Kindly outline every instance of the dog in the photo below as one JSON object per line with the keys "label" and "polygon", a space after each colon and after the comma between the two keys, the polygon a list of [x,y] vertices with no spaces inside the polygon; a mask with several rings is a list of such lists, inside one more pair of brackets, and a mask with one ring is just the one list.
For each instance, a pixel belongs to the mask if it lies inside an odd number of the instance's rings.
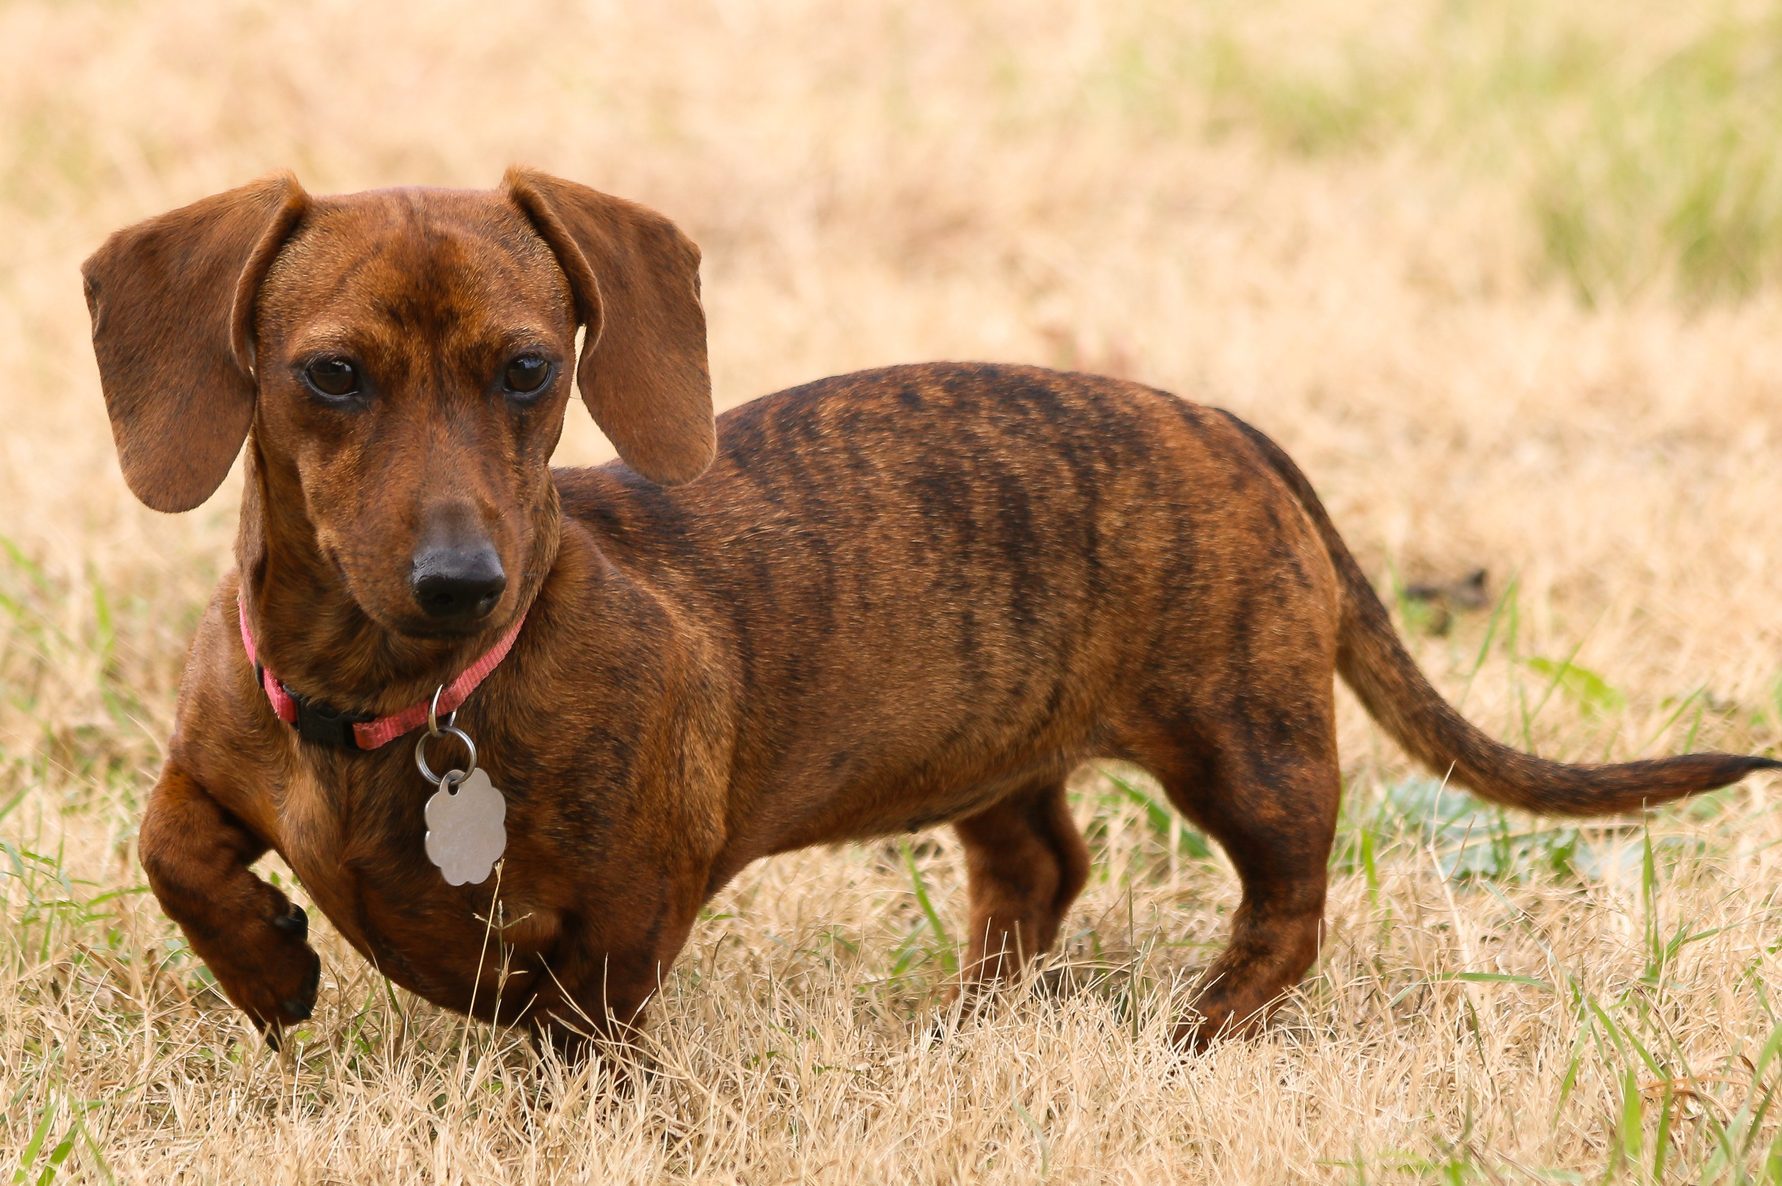
{"label": "dog", "polygon": [[[101,384],[125,481],[150,508],[183,512],[214,493],[247,443],[235,569],[221,579],[190,648],[166,763],[143,814],[138,849],[152,891],[228,995],[270,1042],[312,1012],[320,972],[303,911],[250,868],[275,849],[344,937],[395,982],[437,1004],[488,1020],[522,1022],[571,1058],[630,1035],[706,901],[753,860],[792,849],[951,824],[970,873],[966,989],[989,988],[1048,950],[1086,877],[1089,856],[1066,799],[1066,776],[1094,757],[1137,763],[1229,854],[1243,887],[1230,938],[1175,1034],[1186,1047],[1253,1030],[1316,959],[1340,786],[1333,703],[1335,673],[1415,759],[1494,802],[1573,816],[1630,811],[1778,768],[1774,759],[1709,753],[1604,766],[1561,765],[1500,745],[1459,716],[1422,676],[1304,475],[1271,440],[1233,415],[1127,381],[1011,365],[915,364],[832,378],[755,400],[714,422],[695,246],[661,214],[569,181],[514,168],[495,191],[400,189],[318,198],[281,174],[118,230],[82,267]],[[550,468],[573,384],[621,459],[596,469]]]}

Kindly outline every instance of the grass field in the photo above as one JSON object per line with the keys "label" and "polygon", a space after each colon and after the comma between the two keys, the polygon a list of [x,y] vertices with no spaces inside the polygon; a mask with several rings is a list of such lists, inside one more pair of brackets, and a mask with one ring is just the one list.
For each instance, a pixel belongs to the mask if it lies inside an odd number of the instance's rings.
{"label": "grass field", "polygon": [[[936,1029],[960,938],[964,878],[950,834],[800,854],[753,867],[712,905],[654,1011],[647,1046],[656,1071],[628,1091],[538,1060],[520,1037],[465,1023],[391,989],[318,918],[325,979],[317,1015],[277,1057],[260,1046],[145,891],[132,836],[167,737],[184,645],[232,542],[236,488],[176,519],[136,506],[116,473],[76,268],[109,229],[284,166],[319,193],[403,182],[488,186],[522,160],[667,210],[702,244],[714,377],[723,404],[858,366],[939,357],[1011,359],[1124,374],[1235,410],[1280,440],[1302,463],[1383,592],[1490,570],[1482,608],[1397,598],[1400,621],[1437,685],[1495,734],[1571,760],[1650,756],[1692,747],[1775,752],[1782,735],[1782,153],[1782,9],[1757,4],[1491,0],[870,4],[208,4],[11,0],[0,11],[0,425],[0,1173],[14,1182],[709,1182],[1782,1182],[1782,818],[1772,777],[1647,817],[1572,827],[1485,807],[1424,777],[1344,699],[1345,802],[1323,958],[1264,1038],[1183,1058],[1165,1040],[1194,972],[1215,952],[1237,898],[1229,867],[1129,769],[1085,769],[1073,784],[1097,863],[1050,976],[983,1017]],[[601,461],[607,447],[575,408],[560,460]]]}

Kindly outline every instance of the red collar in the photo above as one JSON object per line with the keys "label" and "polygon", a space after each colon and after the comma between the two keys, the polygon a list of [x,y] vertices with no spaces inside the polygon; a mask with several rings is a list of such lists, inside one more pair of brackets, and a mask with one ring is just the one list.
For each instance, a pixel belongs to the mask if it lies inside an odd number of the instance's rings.
{"label": "red collar", "polygon": [[[242,600],[238,597],[238,614],[242,639],[247,656],[276,716],[296,729],[301,738],[351,750],[374,750],[426,723],[432,706],[431,697],[397,712],[379,717],[339,710],[291,691],[257,660],[257,650]],[[527,617],[523,612],[493,647],[438,693],[437,712],[443,716],[457,709],[507,655]]]}

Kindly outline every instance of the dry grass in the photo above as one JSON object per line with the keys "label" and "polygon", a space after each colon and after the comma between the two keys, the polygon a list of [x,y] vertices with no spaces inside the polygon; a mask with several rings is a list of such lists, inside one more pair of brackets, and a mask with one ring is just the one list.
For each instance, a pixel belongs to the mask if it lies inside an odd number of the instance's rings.
{"label": "dry grass", "polygon": [[[657,1072],[625,1093],[537,1062],[523,1043],[395,995],[321,923],[322,1005],[282,1058],[254,1043],[144,892],[131,837],[167,731],[184,641],[232,538],[233,493],[180,520],[137,508],[115,473],[75,267],[109,228],[284,165],[320,192],[405,181],[487,186],[519,159],[659,205],[702,241],[715,376],[724,402],[865,364],[944,356],[1018,359],[1126,373],[1238,411],[1278,437],[1303,462],[1380,584],[1491,568],[1497,603],[1414,645],[1439,684],[1496,732],[1575,759],[1774,746],[1782,732],[1782,356],[1776,349],[1775,18],[1753,5],[1355,3],[1029,6],[1010,0],[847,7],[827,4],[147,5],[16,1],[0,6],[0,216],[0,894],[0,1171],[17,1181],[437,1182],[1779,1181],[1782,818],[1764,781],[1632,824],[1572,831],[1435,796],[1346,701],[1347,798],[1324,959],[1267,1038],[1183,1060],[1164,1041],[1183,978],[1208,958],[1236,899],[1228,867],[1098,771],[1080,777],[1076,810],[1095,835],[1096,875],[1069,925],[1062,986],[932,1037],[951,938],[927,921],[920,893],[957,929],[962,880],[949,837],[806,853],[755,867],[713,905],[656,1009],[648,1043]],[[576,419],[562,460],[599,460],[605,445]]]}

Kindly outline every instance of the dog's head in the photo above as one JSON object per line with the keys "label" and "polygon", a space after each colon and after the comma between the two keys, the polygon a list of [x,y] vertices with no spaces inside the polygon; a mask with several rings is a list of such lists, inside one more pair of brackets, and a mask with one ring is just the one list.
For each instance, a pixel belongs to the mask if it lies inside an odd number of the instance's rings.
{"label": "dog's head", "polygon": [[293,491],[324,555],[337,564],[355,601],[377,622],[399,633],[437,635],[475,631],[513,597],[507,580],[531,560],[540,512],[553,506],[548,462],[561,430],[572,373],[589,409],[627,463],[657,483],[690,481],[711,463],[715,442],[696,248],[670,221],[642,207],[542,174],[512,169],[498,191],[395,190],[312,198],[288,175],[228,191],[117,232],[82,266],[102,386],[125,479],[142,502],[166,512],[194,508],[217,490],[251,428],[270,488]]}

